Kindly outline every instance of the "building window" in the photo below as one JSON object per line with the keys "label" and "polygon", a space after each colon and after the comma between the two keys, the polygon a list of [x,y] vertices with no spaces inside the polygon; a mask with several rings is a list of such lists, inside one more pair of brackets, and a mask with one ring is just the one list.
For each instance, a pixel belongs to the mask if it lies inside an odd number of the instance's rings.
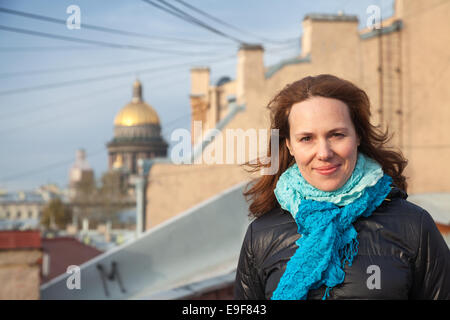
{"label": "building window", "polygon": [[31,219],[32,219],[33,215],[32,211],[29,211],[28,214],[28,218]]}
{"label": "building window", "polygon": [[9,219],[10,217],[10,212],[8,211],[6,211],[6,218]]}

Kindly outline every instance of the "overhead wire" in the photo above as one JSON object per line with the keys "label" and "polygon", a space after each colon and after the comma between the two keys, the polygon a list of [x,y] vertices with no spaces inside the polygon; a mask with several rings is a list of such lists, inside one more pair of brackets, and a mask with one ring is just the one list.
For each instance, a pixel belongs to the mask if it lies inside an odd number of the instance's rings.
{"label": "overhead wire", "polygon": [[269,42],[279,44],[283,44],[289,42],[290,42],[295,38],[282,40],[277,40],[265,38],[243,29],[235,26],[200,9],[182,0],[175,0],[175,1],[188,8],[220,24],[239,32],[245,34],[252,36],[256,38],[265,42]]}
{"label": "overhead wire", "polygon": [[[102,76],[58,82],[35,86],[29,87],[25,87],[0,91],[0,96],[15,94],[39,90],[50,89],[54,88],[63,87],[100,81],[107,79],[117,78],[134,75],[138,72],[136,71],[128,71],[126,72],[116,73]],[[163,66],[152,68],[142,69],[138,71],[139,74],[142,74],[150,72],[163,71],[170,69],[182,67],[189,66],[195,63],[210,63],[217,62],[233,58],[235,58],[234,54],[233,56],[226,56],[207,61],[195,62],[184,63],[175,65],[167,66]]]}
{"label": "overhead wire", "polygon": [[[0,177],[0,183],[13,180],[27,176],[33,175],[44,172],[53,170],[54,169],[73,163],[73,158],[64,160],[48,165],[34,169],[23,172],[17,173],[4,177]],[[97,150],[93,152],[86,152],[91,157],[96,156],[106,151],[104,148]],[[212,169],[223,168],[223,166],[218,167],[210,166],[204,167],[196,167],[196,169]],[[172,122],[178,121],[182,118],[185,118],[192,115],[190,113],[169,122],[165,124],[168,125]],[[168,174],[170,175],[175,174],[191,173],[191,170],[185,170],[177,173]],[[166,134],[161,133],[162,137]]]}
{"label": "overhead wire", "polygon": [[[1,127],[0,132],[4,136],[15,131],[19,129],[27,129],[57,120],[66,117],[69,113],[65,112],[64,114],[56,114],[49,118],[48,117],[44,120],[40,120],[29,123],[22,124],[14,127],[7,128]],[[80,97],[80,96],[73,98],[68,98],[69,102],[70,103],[74,102],[103,93],[110,92],[114,92],[118,89],[126,87],[126,84],[121,84],[121,85],[108,88],[89,93]],[[51,106],[57,105],[63,103],[67,106],[67,100],[60,100],[43,106],[35,107],[34,106],[31,108],[33,112],[41,111]],[[152,86],[145,85],[147,89],[154,89],[159,87],[162,85],[166,87],[168,83],[171,84],[175,83],[174,78],[170,77],[168,82],[162,82],[157,79],[155,79],[159,81]],[[178,80],[180,81],[185,81],[188,76],[183,74],[183,77]],[[19,112],[15,113],[15,115],[24,115],[24,109]],[[165,127],[166,126],[175,121],[170,121],[169,123],[165,123]],[[76,112],[81,111],[80,108],[73,110]],[[81,108],[81,110],[88,108],[85,106]],[[171,76],[170,72],[165,75],[167,76]],[[6,119],[6,118],[10,119],[10,117],[1,117]],[[180,121],[179,117],[176,121]],[[222,60],[223,63],[227,60]],[[90,104],[88,107],[92,107]]]}
{"label": "overhead wire", "polygon": [[157,61],[166,60],[168,57],[151,57],[153,58],[137,59],[111,62],[102,64],[77,65],[68,67],[53,68],[39,69],[30,70],[26,71],[6,72],[0,73],[0,78],[6,78],[22,76],[33,75],[39,75],[49,73],[53,73],[66,72],[75,70],[79,70],[97,68],[104,68],[113,66],[113,67],[133,64],[137,64],[145,62],[153,62]]}
{"label": "overhead wire", "polygon": [[183,55],[211,55],[217,52],[196,52],[188,51],[172,50],[143,46],[105,42],[106,41],[91,40],[73,37],[59,35],[36,31],[0,25],[0,30],[17,33],[25,34],[34,36],[67,41],[82,43],[113,48],[122,49],[127,49],[160,53],[168,54]]}
{"label": "overhead wire", "polygon": [[[192,24],[198,25],[204,27],[206,23],[188,14],[184,11],[178,8],[164,0],[141,0],[159,9],[176,16],[177,17]],[[240,28],[231,25],[222,20],[212,16],[207,13],[206,12],[184,2],[182,4],[192,9],[195,8],[199,13],[208,17],[211,19],[215,19],[215,22],[218,22],[239,31],[241,33],[245,33],[249,34],[249,32],[246,32]],[[276,40],[260,37],[254,34],[251,35],[265,42],[269,42],[273,44],[280,45],[293,42],[298,40],[298,37],[281,40]],[[241,45],[248,43],[240,39],[233,39]],[[220,31],[222,36],[225,32]],[[207,27],[212,28],[208,24]],[[215,28],[215,32],[219,30]],[[154,2],[156,1],[160,4]]]}
{"label": "overhead wire", "polygon": [[[15,179],[21,178],[25,176],[29,176],[44,172],[50,171],[69,164],[73,163],[73,158],[69,159],[60,161],[34,169],[9,175],[8,176],[0,177],[0,183],[8,181],[17,180]],[[172,126],[174,123],[192,116],[195,112],[190,112],[164,123],[164,128],[161,133],[162,136],[166,136],[169,132],[168,133],[168,128]],[[86,152],[91,157],[96,156],[106,151],[104,148],[97,150],[93,152]],[[45,122],[50,122],[56,119],[60,119],[60,117],[56,117],[49,120]],[[170,83],[174,83],[172,78]]]}
{"label": "overhead wire", "polygon": [[[73,158],[65,160],[59,161],[55,163],[34,169],[23,172],[15,173],[11,175],[0,177],[0,183],[13,180],[27,176],[33,175],[44,172],[48,171],[73,163]],[[175,119],[173,119],[165,123],[164,126],[165,128],[169,127],[174,123],[186,118],[192,115],[192,113],[188,113],[184,115]],[[86,152],[91,157],[98,155],[105,152],[104,146],[102,149],[99,149],[93,152]],[[166,129],[161,132],[162,136],[166,135]],[[53,119],[49,120],[53,122]]]}
{"label": "overhead wire", "polygon": [[[8,182],[14,180],[25,177],[30,176],[49,171],[56,169],[63,166],[66,166],[74,162],[74,158],[63,160],[50,164],[37,168],[17,173],[11,174],[6,176],[0,177],[0,183]],[[93,152],[90,152],[89,155],[91,157],[99,155],[105,151],[103,147],[100,151],[100,149]]]}
{"label": "overhead wire", "polygon": [[[185,43],[201,45],[230,45],[227,43],[221,43],[181,38],[167,37],[157,36],[129,31],[113,28],[106,27],[83,23],[83,29],[88,29],[103,32],[114,34],[144,38],[162,41],[167,41],[179,43]],[[66,25],[66,20],[54,18],[52,17],[25,12],[2,7],[0,7],[0,12],[12,15],[20,16],[32,19],[53,23]]]}
{"label": "overhead wire", "polygon": [[[16,110],[12,112],[0,113],[0,117],[4,118],[21,114],[28,109],[32,109],[31,113],[32,112],[37,111],[50,107],[48,106],[56,105],[61,103],[65,103],[68,101],[67,100],[71,102],[77,101],[85,98],[93,96],[97,94],[105,92],[105,89],[92,92],[91,92],[85,95],[83,95],[77,94],[76,96],[65,98],[64,100],[60,101],[55,101],[51,103],[37,106],[32,106],[31,108],[28,104],[27,107],[29,108],[19,108],[19,109],[18,113]],[[203,63],[204,61],[196,61],[192,62],[187,62],[186,65],[192,63]],[[139,72],[137,70],[135,73],[136,77],[137,76]],[[171,66],[166,66],[164,67],[169,68],[173,67],[173,65]],[[127,75],[132,74],[127,72],[126,76]],[[157,71],[165,71],[163,70],[154,70]],[[219,62],[222,62],[222,57],[221,59]]]}
{"label": "overhead wire", "polygon": [[63,50],[61,51],[74,50],[90,50],[107,49],[111,49],[111,48],[96,46],[17,46],[15,47],[0,47],[0,53],[7,54],[5,53],[16,52],[25,52],[48,51],[58,51]]}
{"label": "overhead wire", "polygon": [[212,27],[198,19],[190,15],[176,7],[162,0],[157,0],[158,2],[164,4],[162,5],[150,0],[141,0],[148,4],[165,12],[177,17],[191,24],[196,25],[225,38],[232,40],[240,44],[246,43],[243,41],[233,36],[227,34],[213,27]]}
{"label": "overhead wire", "polygon": [[[103,46],[108,46],[112,45],[108,43],[89,40],[74,38],[65,37],[56,35],[46,34],[29,30],[20,29],[16,28],[12,28],[7,26],[0,26],[0,30],[1,29],[8,31],[23,33],[32,34],[40,36],[58,38],[62,40],[72,41],[76,41],[78,42],[82,41],[85,43],[102,45]],[[213,28],[212,29],[195,18],[189,15],[180,13],[180,15],[185,17],[183,20],[187,17],[190,17],[191,22],[197,21],[196,25],[202,26],[209,30],[233,40],[240,43],[244,42],[236,38],[227,36],[222,32]],[[139,48],[136,46],[131,46],[123,45],[113,44],[112,43],[113,47],[128,48]],[[53,164],[47,167],[54,168],[58,164]],[[168,5],[165,1],[158,1],[167,5]],[[43,168],[39,168],[39,172],[41,172]],[[181,12],[178,9],[174,11]],[[147,3],[152,2],[147,0]],[[103,152],[103,149],[98,152]],[[66,161],[63,163],[65,164],[68,162]],[[176,119],[177,122],[180,118]],[[191,115],[191,112],[189,115],[185,115],[187,116]],[[1,180],[5,180],[3,177]],[[73,159],[70,160],[72,163]],[[169,8],[171,6],[169,3]],[[22,88],[18,90],[23,90]],[[144,47],[140,48],[144,49]],[[139,72],[142,73],[142,71]],[[150,48],[145,48],[146,49]]]}
{"label": "overhead wire", "polygon": [[19,110],[15,110],[12,112],[1,113],[0,118],[9,121],[16,116],[23,116],[26,111],[27,116],[32,113],[40,112],[53,106],[64,105],[70,104],[76,102],[82,101],[83,99],[90,98],[97,95],[118,89],[123,88],[125,84],[121,84],[120,86],[115,86],[100,90],[93,91],[86,94],[82,94],[78,93],[77,95],[68,97],[54,101],[50,103],[42,104],[43,105],[33,106],[27,105],[26,108],[19,108]]}

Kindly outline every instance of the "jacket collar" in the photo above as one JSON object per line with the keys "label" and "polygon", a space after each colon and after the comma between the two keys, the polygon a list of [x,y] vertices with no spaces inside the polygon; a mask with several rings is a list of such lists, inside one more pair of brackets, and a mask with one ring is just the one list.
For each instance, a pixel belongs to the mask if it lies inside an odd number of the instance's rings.
{"label": "jacket collar", "polygon": [[408,195],[405,191],[399,188],[394,184],[392,184],[391,190],[387,197],[388,199],[392,199],[397,198],[407,199]]}

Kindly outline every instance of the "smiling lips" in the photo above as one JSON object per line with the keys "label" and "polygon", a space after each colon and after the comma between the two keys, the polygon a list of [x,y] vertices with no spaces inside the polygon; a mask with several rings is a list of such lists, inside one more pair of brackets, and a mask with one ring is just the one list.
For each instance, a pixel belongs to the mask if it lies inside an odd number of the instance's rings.
{"label": "smiling lips", "polygon": [[319,173],[323,175],[330,175],[336,171],[339,167],[341,165],[328,165],[330,166],[326,166],[315,168],[315,170]]}

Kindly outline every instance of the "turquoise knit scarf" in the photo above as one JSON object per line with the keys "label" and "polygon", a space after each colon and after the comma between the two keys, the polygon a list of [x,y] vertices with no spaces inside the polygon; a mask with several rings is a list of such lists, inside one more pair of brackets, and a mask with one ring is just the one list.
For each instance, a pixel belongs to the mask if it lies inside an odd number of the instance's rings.
{"label": "turquoise knit scarf", "polygon": [[334,191],[328,192],[322,191],[309,184],[301,175],[297,164],[293,165],[282,174],[274,191],[277,199],[282,208],[290,212],[296,221],[298,228],[298,233],[302,235],[296,242],[298,248],[287,264],[285,271],[272,295],[272,300],[293,300],[306,299],[309,290],[318,288],[323,285],[327,286],[323,299],[327,298],[331,288],[343,282],[345,277],[344,267],[347,262],[350,267],[358,249],[357,233],[352,224],[360,216],[368,217],[379,206],[389,193],[392,179],[389,175],[383,173],[381,166],[375,161],[359,152],[353,174],[342,187]]}

